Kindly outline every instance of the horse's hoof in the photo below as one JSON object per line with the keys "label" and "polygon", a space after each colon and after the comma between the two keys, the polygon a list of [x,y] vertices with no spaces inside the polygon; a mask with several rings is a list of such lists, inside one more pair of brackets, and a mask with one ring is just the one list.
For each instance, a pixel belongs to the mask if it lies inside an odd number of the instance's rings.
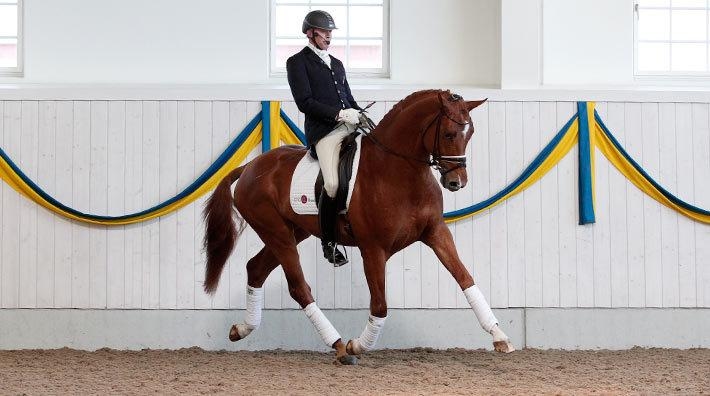
{"label": "horse's hoof", "polygon": [[516,350],[515,349],[511,343],[507,340],[502,340],[504,341],[494,341],[493,346],[494,344],[494,349],[496,352],[509,353],[510,353]]}
{"label": "horse's hoof", "polygon": [[346,352],[350,355],[360,355],[360,351],[355,351],[355,346],[353,341],[351,338],[346,345]]}
{"label": "horse's hoof", "polygon": [[230,330],[229,335],[229,340],[233,342],[239,341],[241,338],[238,332],[237,327],[236,325],[233,325]]}
{"label": "horse's hoof", "polygon": [[356,365],[358,361],[357,357],[353,355],[345,355],[343,356],[342,356],[337,359],[340,364],[345,365]]}

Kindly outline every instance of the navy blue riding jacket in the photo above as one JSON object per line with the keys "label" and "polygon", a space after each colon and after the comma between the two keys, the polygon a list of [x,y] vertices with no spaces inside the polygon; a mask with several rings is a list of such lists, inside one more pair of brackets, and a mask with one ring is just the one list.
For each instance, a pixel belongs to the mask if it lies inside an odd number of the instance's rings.
{"label": "navy blue riding jacket", "polygon": [[287,61],[287,71],[288,81],[295,101],[300,111],[305,114],[305,132],[308,144],[311,148],[322,138],[332,131],[337,125],[336,119],[341,109],[353,108],[361,110],[353,98],[346,77],[345,70],[341,61],[331,55],[331,69],[327,66],[323,60],[308,47],[304,47],[300,52],[290,57]]}

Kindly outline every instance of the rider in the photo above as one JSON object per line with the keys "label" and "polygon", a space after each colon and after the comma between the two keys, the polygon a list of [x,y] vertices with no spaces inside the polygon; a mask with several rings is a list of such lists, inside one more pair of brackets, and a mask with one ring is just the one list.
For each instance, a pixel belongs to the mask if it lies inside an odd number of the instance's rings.
{"label": "rider", "polygon": [[323,176],[325,193],[321,193],[318,205],[322,244],[325,257],[337,267],[349,262],[336,247],[336,227],[337,211],[335,199],[338,186],[338,172],[339,152],[343,138],[354,131],[359,121],[360,108],[353,98],[342,62],[327,52],[331,41],[331,31],[336,28],[333,18],[329,13],[321,10],[313,10],[305,16],[302,26],[302,31],[308,38],[308,45],[287,60],[287,69],[288,81],[295,101],[298,107],[305,115],[305,132],[309,148],[315,150]]}

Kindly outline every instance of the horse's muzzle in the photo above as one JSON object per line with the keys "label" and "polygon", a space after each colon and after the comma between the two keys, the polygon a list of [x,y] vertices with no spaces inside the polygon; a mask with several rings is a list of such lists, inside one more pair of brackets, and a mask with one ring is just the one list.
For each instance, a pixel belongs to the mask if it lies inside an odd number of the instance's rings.
{"label": "horse's muzzle", "polygon": [[461,178],[457,176],[455,177],[447,177],[447,175],[443,175],[440,180],[442,186],[450,191],[455,192],[466,186],[466,182],[461,180]]}
{"label": "horse's muzzle", "polygon": [[461,183],[458,181],[452,181],[447,184],[446,188],[453,192],[456,191],[458,191],[461,187]]}

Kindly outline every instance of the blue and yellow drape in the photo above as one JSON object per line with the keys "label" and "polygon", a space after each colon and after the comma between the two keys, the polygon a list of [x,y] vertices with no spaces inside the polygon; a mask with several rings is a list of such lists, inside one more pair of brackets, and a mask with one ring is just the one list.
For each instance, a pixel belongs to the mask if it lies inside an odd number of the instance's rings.
{"label": "blue and yellow drape", "polygon": [[637,162],[633,160],[613,136],[594,109],[595,102],[577,102],[577,114],[570,119],[550,142],[536,157],[517,179],[498,193],[487,199],[471,206],[443,214],[447,222],[452,222],[475,215],[500,203],[530,186],[538,181],[565,156],[577,142],[579,152],[578,177],[579,185],[579,224],[595,223],[594,200],[594,180],[595,150],[597,149],[630,181],[643,192],[664,205],[699,222],[710,224],[710,212],[687,203],[676,197],[661,186],[646,173]]}
{"label": "blue and yellow drape", "polygon": [[[579,152],[579,224],[594,223],[594,176],[595,152],[597,148],[630,181],[642,191],[666,206],[697,221],[710,224],[710,212],[686,203],[666,190],[648,175],[628,154],[613,136],[594,109],[594,102],[577,102],[577,112],[512,183],[486,200],[455,211],[444,213],[446,222],[454,222],[475,215],[500,203],[537,182],[551,169],[577,144]],[[192,183],[177,195],[153,207],[140,212],[119,216],[104,216],[84,213],[68,207],[50,196],[24,174],[0,147],[0,177],[21,194],[58,215],[82,222],[106,225],[116,225],[136,223],[155,218],[186,206],[215,187],[224,176],[243,162],[251,151],[261,142],[263,152],[277,146],[282,142],[289,144],[305,144],[305,136],[280,108],[279,102],[264,101],[260,112],[231,143],[210,167]]]}
{"label": "blue and yellow drape", "polygon": [[205,171],[191,184],[175,196],[150,208],[136,213],[119,216],[106,216],[84,213],[66,206],[49,195],[23,173],[0,147],[0,178],[25,197],[61,216],[81,222],[105,225],[118,225],[136,223],[152,219],[182,208],[211,190],[233,169],[239,166],[261,141],[266,149],[277,146],[281,140],[288,144],[305,144],[305,137],[280,109],[280,103],[264,101],[262,105],[262,111],[252,119],[210,167]]}

